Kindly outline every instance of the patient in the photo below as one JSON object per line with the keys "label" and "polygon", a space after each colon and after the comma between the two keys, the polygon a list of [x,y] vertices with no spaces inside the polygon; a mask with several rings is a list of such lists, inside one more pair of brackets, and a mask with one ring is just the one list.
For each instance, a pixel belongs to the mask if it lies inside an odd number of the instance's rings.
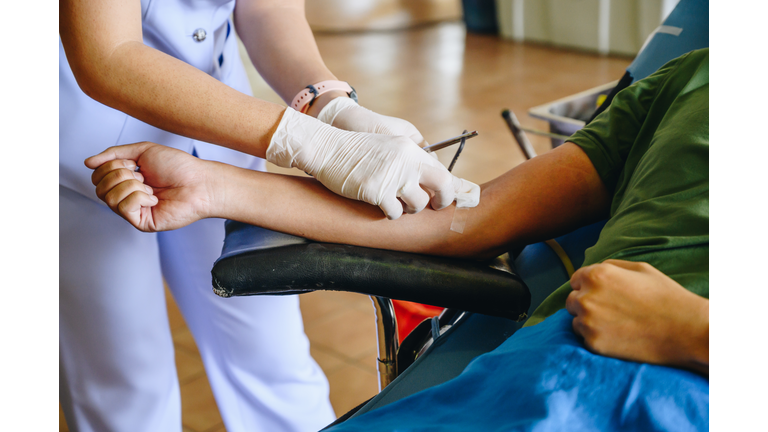
{"label": "patient", "polygon": [[480,205],[470,210],[463,235],[449,230],[453,211],[425,211],[393,221],[386,220],[377,208],[339,197],[312,179],[249,171],[196,158],[170,148],[147,142],[111,148],[85,161],[92,169],[98,197],[142,232],[175,229],[206,217],[228,218],[319,241],[466,258],[489,258],[518,246],[555,237],[592,222],[609,218],[596,245],[586,251],[585,265],[534,312],[526,326],[539,327],[568,310],[569,324],[590,352],[623,360],[682,368],[708,376],[708,234],[709,230],[708,207],[708,49],[691,52],[666,64],[653,75],[618,93],[609,109],[559,147],[522,164],[482,186]]}

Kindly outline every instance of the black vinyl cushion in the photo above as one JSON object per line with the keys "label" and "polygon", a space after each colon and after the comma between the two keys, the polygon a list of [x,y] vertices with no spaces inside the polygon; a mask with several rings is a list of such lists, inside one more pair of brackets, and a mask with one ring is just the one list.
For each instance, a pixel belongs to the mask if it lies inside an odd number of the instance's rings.
{"label": "black vinyl cushion", "polygon": [[223,297],[250,295],[287,295],[321,290],[348,291],[475,312],[517,320],[524,318],[530,303],[530,294],[526,286],[513,270],[510,259],[499,258],[485,262],[463,260],[337,244],[313,242],[240,223],[228,221],[224,252],[212,270],[214,292]]}

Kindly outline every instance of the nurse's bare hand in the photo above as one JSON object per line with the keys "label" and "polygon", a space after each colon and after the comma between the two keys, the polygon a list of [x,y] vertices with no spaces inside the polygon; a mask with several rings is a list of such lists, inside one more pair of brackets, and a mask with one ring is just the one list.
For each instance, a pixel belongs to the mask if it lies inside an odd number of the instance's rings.
{"label": "nurse's bare hand", "polygon": [[[86,159],[85,165],[94,170],[91,180],[96,187],[96,194],[115,212],[141,231],[152,232],[176,229],[208,216],[211,205],[210,188],[207,181],[208,162],[196,158],[182,151],[148,142],[112,147],[99,154]],[[137,165],[139,170],[135,171]]]}

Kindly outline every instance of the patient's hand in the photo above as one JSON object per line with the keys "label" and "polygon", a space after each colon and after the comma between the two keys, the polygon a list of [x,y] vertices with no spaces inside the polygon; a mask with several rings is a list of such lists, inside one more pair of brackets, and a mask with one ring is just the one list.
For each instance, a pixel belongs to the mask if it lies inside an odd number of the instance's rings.
{"label": "patient's hand", "polygon": [[[91,180],[96,187],[96,194],[114,211],[141,231],[150,232],[169,230],[182,227],[207,216],[211,207],[212,194],[207,180],[208,162],[196,158],[182,151],[148,142],[112,147],[99,154],[86,159],[85,165],[94,170]],[[141,168],[137,173],[133,171],[137,165]]]}
{"label": "patient's hand", "polygon": [[708,300],[690,292],[670,278],[648,264],[616,260],[607,260],[603,263],[580,268],[571,278],[571,285],[574,291],[567,297],[566,308],[574,316],[573,325],[574,331],[583,337],[587,348],[599,354],[632,361],[684,367],[708,374],[709,304]]}

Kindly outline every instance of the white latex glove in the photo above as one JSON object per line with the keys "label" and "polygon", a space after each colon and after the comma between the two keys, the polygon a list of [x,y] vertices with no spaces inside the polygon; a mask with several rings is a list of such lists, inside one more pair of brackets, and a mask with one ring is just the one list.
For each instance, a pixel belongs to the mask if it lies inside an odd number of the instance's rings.
{"label": "white latex glove", "polygon": [[405,137],[345,131],[328,125],[287,107],[266,152],[267,160],[279,166],[299,168],[315,178],[332,191],[345,197],[363,201],[380,207],[389,219],[396,219],[404,212],[415,213],[425,208],[430,201],[430,197],[421,186],[434,192],[431,202],[433,208],[439,210],[451,204],[458,195],[464,199],[471,195],[467,202],[476,204],[479,200],[479,187],[452,175],[442,164]]}
{"label": "white latex glove", "polygon": [[376,113],[359,105],[351,98],[343,97],[336,97],[322,109],[317,118],[325,123],[344,130],[389,135],[398,135],[408,137],[420,147],[424,147],[428,145],[421,134],[414,125],[407,121],[399,118],[386,116]]}
{"label": "white latex glove", "polygon": [[454,185],[454,189],[456,192],[456,208],[469,208],[476,207],[479,203],[480,195],[481,191],[480,187],[476,184],[461,178],[455,177],[454,175],[453,179]]}

